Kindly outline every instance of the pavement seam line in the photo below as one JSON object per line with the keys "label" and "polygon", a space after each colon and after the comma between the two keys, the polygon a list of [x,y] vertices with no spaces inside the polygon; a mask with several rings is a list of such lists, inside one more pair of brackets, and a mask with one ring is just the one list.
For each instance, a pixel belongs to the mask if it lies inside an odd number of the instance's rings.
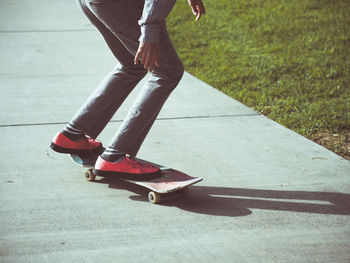
{"label": "pavement seam line", "polygon": [[[246,114],[228,115],[224,115],[204,116],[198,116],[178,117],[158,118],[155,120],[160,121],[175,120],[196,119],[201,119],[222,118],[226,118],[241,117],[260,116],[260,114],[255,113],[257,114]],[[55,125],[66,124],[69,122],[48,122],[46,123],[30,123],[12,124],[8,124],[0,125],[0,128],[14,127],[18,127],[39,126],[44,126]],[[111,123],[121,122],[124,120],[111,120]]]}
{"label": "pavement seam line", "polygon": [[9,33],[51,33],[68,32],[90,32],[97,31],[94,29],[60,29],[54,30],[50,29],[46,30],[45,29],[41,30],[0,30],[0,33],[4,34]]}

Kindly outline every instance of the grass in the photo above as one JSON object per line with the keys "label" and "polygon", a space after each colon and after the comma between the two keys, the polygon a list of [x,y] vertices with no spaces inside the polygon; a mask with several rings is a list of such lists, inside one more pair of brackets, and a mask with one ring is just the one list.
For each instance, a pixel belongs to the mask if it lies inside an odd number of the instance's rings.
{"label": "grass", "polygon": [[[289,128],[321,144],[346,158],[350,159],[350,7],[348,0],[238,0],[204,0],[207,13],[198,23],[194,23],[194,18],[186,0],[178,0],[176,6],[167,20],[168,28],[174,44],[184,64],[187,71],[225,93]],[[324,137],[327,137],[327,143],[322,143]]]}

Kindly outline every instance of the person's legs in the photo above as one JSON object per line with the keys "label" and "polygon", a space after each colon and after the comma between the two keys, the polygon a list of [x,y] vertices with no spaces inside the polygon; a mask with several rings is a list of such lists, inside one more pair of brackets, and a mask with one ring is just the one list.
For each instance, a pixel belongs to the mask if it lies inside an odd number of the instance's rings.
{"label": "person's legs", "polygon": [[[139,44],[140,29],[137,22],[141,15],[144,1],[136,0],[121,1],[109,0],[91,0],[91,10],[84,11],[100,31],[119,62],[118,66],[106,76],[99,86],[88,99],[70,122],[73,131],[83,131],[94,139],[98,136],[125,98],[146,73],[142,65],[133,65],[133,59]],[[161,32],[159,46],[159,62],[160,66],[153,71],[148,81],[140,93],[107,149],[97,161],[95,167],[95,171],[104,173],[114,169],[113,173],[120,174],[119,167],[115,169],[113,165],[114,161],[120,158],[120,154],[136,155],[143,141],[167,98],[179,82],[183,74],[183,66],[172,44],[164,23]],[[137,164],[135,173],[152,173],[156,172],[153,167],[146,164]],[[135,159],[125,159],[121,160],[131,169],[135,167]],[[82,5],[86,7],[86,0],[79,0]]]}
{"label": "person's legs", "polygon": [[109,147],[135,156],[167,98],[177,85],[182,77],[184,70],[183,66],[172,44],[165,26],[161,30],[159,48],[160,51],[159,58],[160,67],[154,69],[150,77],[133,104],[126,118],[119,128],[118,131],[112,140]]}
{"label": "person's legs", "polygon": [[[118,60],[118,64],[101,82],[98,87],[90,96],[78,111],[75,116],[71,119],[70,124],[75,127],[82,130],[92,138],[96,138],[104,128],[125,99],[130,93],[141,79],[146,75],[147,71],[140,65],[134,65],[133,60],[133,56],[125,44],[121,42],[117,34],[117,30],[111,31],[110,27],[111,21],[118,25],[118,30],[122,31],[135,31],[138,29],[137,22],[131,23],[127,1],[122,1],[106,0],[102,1],[98,0],[90,1],[91,6],[85,2],[87,0],[79,0],[84,5],[88,6],[92,9],[85,10],[85,13],[93,24],[97,27],[105,39],[111,50]],[[133,10],[141,15],[142,9],[141,5],[138,9]],[[134,32],[136,38],[137,32]]]}
{"label": "person's legs", "polygon": [[[89,0],[78,0],[77,2],[84,13],[100,32],[114,55],[118,59],[118,64],[111,72],[106,75],[97,88],[90,96],[67,125],[62,133],[58,133],[54,138],[51,147],[56,151],[64,153],[80,153],[99,152],[102,144],[96,140],[90,140],[97,137],[109,121],[125,99],[141,79],[145,76],[147,72],[142,65],[134,65],[133,60],[134,56],[130,52],[120,40],[103,22],[93,10],[97,10],[105,16],[111,15],[110,10],[114,9],[119,10],[127,8],[127,6],[120,6],[124,1],[105,0],[103,4],[98,1],[94,1],[93,8],[86,2]],[[118,18],[122,21],[119,24],[125,29],[128,25],[129,21],[128,10],[124,10],[123,15]],[[134,11],[142,14],[142,5],[140,5]],[[137,22],[134,26],[134,31],[138,29]],[[85,134],[91,137],[91,138],[86,137]]]}
{"label": "person's legs", "polygon": [[[149,79],[138,95],[136,99],[128,113],[108,147],[97,161],[94,170],[95,174],[103,176],[120,173],[120,160],[125,161],[120,155],[128,154],[134,157],[138,151],[167,98],[177,85],[181,78],[184,71],[183,66],[172,45],[169,38],[162,38],[161,43],[165,45],[163,50],[160,46],[160,67],[155,69],[152,73]],[[138,163],[137,166],[141,167],[143,177],[148,179],[145,174],[145,171],[150,171],[149,174],[153,174],[157,168],[146,164]],[[166,32],[166,36],[168,36],[165,28],[161,32]],[[166,63],[168,58],[172,63]],[[133,159],[131,159],[131,166],[133,166]],[[139,172],[135,171],[136,175]]]}
{"label": "person's legs", "polygon": [[[113,160],[119,157],[117,153],[125,153],[135,156],[158,114],[167,98],[180,81],[184,71],[182,63],[177,54],[172,44],[165,25],[161,28],[159,47],[159,59],[160,67],[156,68],[151,74],[150,78],[141,91],[125,119],[119,128],[116,134],[110,143],[108,148],[102,156],[106,159]],[[142,13],[143,1],[135,0],[129,0],[127,1],[118,1],[120,12],[125,14],[125,10],[129,10],[129,15],[126,17],[121,14],[119,16],[114,12],[115,8],[92,1],[92,10],[98,15],[100,19],[121,41],[126,47],[132,55],[135,55],[139,44],[138,38],[140,34],[140,30],[137,22]]]}
{"label": "person's legs", "polygon": [[[142,143],[149,131],[164,103],[170,94],[177,85],[183,74],[183,66],[172,44],[164,23],[161,32],[159,46],[159,61],[160,67],[156,68],[151,74],[150,78],[143,88],[129,111],[127,116],[123,122],[106,150],[97,161],[95,167],[95,173],[103,175],[110,173],[115,169],[113,163],[120,160],[122,154],[136,155]],[[139,44],[138,38],[140,34],[139,26],[137,25],[137,21],[140,17],[140,13],[130,12],[130,10],[138,10],[137,5],[143,1],[136,1],[130,0],[122,3],[125,9],[129,9],[130,14],[126,20],[121,21],[116,18],[116,14],[113,12],[114,8],[105,8],[106,6],[100,4],[92,5],[94,11],[108,28],[117,36],[130,52],[133,55],[135,55]],[[123,26],[129,23],[129,27]]]}
{"label": "person's legs", "polygon": [[80,129],[93,138],[96,138],[104,128],[125,99],[137,84],[144,76],[147,73],[143,70],[125,67],[119,64],[116,68],[106,75],[97,88],[90,96],[75,115],[70,122],[71,125]]}

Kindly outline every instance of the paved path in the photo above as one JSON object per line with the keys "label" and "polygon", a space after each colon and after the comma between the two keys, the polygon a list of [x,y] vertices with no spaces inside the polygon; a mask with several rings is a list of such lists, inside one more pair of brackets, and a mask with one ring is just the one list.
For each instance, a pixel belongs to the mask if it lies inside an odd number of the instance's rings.
{"label": "paved path", "polygon": [[[143,189],[105,179],[92,183],[85,182],[83,170],[71,162],[67,156],[53,153],[48,146],[52,137],[68,120],[115,62],[102,39],[72,1],[27,0],[23,3],[7,0],[0,1],[0,106],[0,157],[2,169],[0,176],[0,262],[255,262],[350,262],[350,162],[264,117],[186,73],[183,79],[166,104],[143,146],[139,157],[177,168],[195,176],[203,177],[204,181],[193,187],[187,200],[172,200],[161,205],[151,205],[146,200]],[[133,93],[100,136],[105,145],[110,140],[136,94]]]}

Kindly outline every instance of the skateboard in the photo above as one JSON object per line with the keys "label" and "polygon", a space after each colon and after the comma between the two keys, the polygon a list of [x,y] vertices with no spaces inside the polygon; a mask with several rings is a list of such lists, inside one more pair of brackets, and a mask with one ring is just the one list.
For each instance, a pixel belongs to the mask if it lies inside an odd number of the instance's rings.
{"label": "skateboard", "polygon": [[[146,188],[150,190],[148,193],[148,201],[153,204],[159,203],[162,200],[171,195],[179,195],[186,196],[188,193],[188,186],[195,184],[203,180],[202,178],[190,176],[184,173],[174,169],[165,167],[157,164],[151,163],[154,165],[159,167],[161,171],[161,176],[157,178],[145,181],[134,180],[126,179],[121,177],[109,176],[129,183],[138,185]],[[71,159],[77,164],[86,168],[88,168],[85,173],[86,180],[91,182],[95,180],[96,176],[93,171],[94,165],[100,153],[85,155],[70,154]],[[136,159],[140,161],[145,161],[140,159]]]}

